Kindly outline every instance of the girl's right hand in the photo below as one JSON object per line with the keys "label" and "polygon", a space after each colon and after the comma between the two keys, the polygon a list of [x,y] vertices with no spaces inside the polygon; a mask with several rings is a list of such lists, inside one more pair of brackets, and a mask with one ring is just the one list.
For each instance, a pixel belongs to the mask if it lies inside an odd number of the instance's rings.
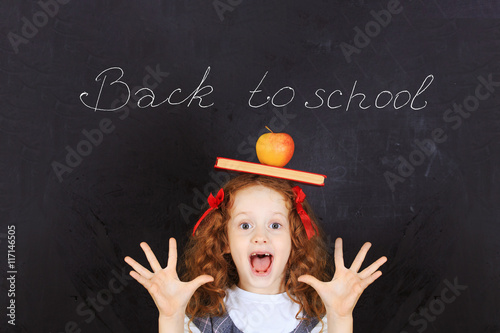
{"label": "girl's right hand", "polygon": [[153,271],[152,273],[130,257],[125,257],[125,262],[129,264],[134,270],[130,272],[131,276],[146,288],[152,297],[159,311],[160,317],[171,318],[177,316],[184,316],[185,310],[191,297],[199,286],[214,280],[212,276],[208,275],[202,275],[189,282],[183,282],[179,280],[176,270],[177,258],[176,240],[170,237],[169,244],[169,252],[167,265],[163,270],[151,249],[147,243],[143,242],[140,245],[144,252]]}

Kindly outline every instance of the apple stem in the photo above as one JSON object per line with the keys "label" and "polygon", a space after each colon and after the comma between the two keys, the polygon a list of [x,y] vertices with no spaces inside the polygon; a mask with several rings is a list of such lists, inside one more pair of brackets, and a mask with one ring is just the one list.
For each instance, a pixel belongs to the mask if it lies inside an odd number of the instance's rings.
{"label": "apple stem", "polygon": [[271,129],[270,130],[268,126],[265,126],[266,130],[267,129],[272,133],[274,133]]}

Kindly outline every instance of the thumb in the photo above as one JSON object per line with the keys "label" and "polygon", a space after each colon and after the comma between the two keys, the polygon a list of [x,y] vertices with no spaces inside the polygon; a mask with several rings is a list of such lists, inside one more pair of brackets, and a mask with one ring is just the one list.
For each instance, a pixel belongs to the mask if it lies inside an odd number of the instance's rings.
{"label": "thumb", "polygon": [[309,285],[319,292],[320,287],[322,282],[313,276],[306,274],[298,277],[298,281],[301,282],[305,283]]}
{"label": "thumb", "polygon": [[202,285],[207,283],[210,282],[214,281],[214,279],[212,276],[208,275],[201,275],[199,276],[190,282],[190,284],[193,289],[193,294],[196,289],[197,289]]}

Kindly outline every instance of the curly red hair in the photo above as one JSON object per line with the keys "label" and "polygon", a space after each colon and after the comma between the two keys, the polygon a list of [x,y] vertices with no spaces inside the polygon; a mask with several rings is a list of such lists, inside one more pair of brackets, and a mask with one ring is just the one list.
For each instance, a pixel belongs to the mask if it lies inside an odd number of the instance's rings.
{"label": "curly red hair", "polygon": [[238,274],[234,263],[230,254],[224,254],[229,246],[227,228],[227,223],[231,217],[230,213],[235,197],[240,190],[253,186],[261,185],[274,190],[283,195],[289,211],[289,218],[292,247],[288,262],[285,268],[286,272],[284,284],[287,295],[296,303],[300,305],[300,310],[296,315],[296,319],[305,319],[299,316],[303,310],[306,318],[316,317],[320,320],[326,313],[325,306],[316,291],[308,285],[297,280],[302,274],[310,274],[322,281],[326,281],[332,278],[333,266],[324,241],[324,235],[310,206],[305,199],[302,205],[304,209],[318,228],[319,234],[309,239],[294,204],[295,195],[292,189],[293,185],[291,181],[253,174],[243,174],[232,179],[223,187],[224,193],[224,199],[218,208],[211,211],[200,224],[194,236],[190,237],[184,252],[184,268],[183,281],[189,281],[204,273],[214,277],[214,281],[203,285],[195,291],[187,307],[186,313],[190,318],[212,316],[221,316],[226,311],[223,300],[225,295],[225,290],[238,283]]}

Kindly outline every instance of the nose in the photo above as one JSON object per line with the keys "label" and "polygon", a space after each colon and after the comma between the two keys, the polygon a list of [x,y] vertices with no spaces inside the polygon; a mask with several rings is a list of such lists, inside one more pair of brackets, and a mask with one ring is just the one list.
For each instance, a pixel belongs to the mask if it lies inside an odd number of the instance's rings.
{"label": "nose", "polygon": [[262,228],[257,227],[254,234],[252,238],[252,243],[259,244],[266,244],[268,241],[267,236],[264,229],[263,231]]}

